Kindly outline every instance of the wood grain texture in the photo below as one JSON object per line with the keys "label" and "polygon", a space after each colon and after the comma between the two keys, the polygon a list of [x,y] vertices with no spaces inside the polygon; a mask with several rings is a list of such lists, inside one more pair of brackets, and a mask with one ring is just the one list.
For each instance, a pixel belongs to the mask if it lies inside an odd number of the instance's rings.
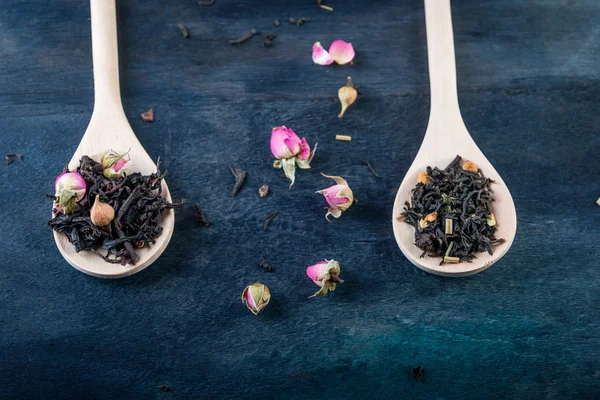
{"label": "wood grain texture", "polygon": [[[173,241],[155,264],[135,276],[112,282],[85,276],[64,263],[45,224],[54,177],[71,156],[89,121],[93,100],[89,4],[81,1],[0,0],[0,148],[26,157],[0,169],[0,199],[2,275],[0,282],[0,398],[118,399],[123,398],[359,398],[596,398],[598,390],[600,272],[598,182],[600,70],[597,23],[600,11],[598,1],[459,1],[452,6],[461,112],[472,136],[510,188],[519,214],[519,231],[509,254],[482,274],[457,280],[434,276],[417,269],[398,251],[389,222],[394,196],[423,139],[430,109],[423,5],[417,1],[329,1],[333,14],[309,2],[218,0],[212,7],[199,7],[195,1],[120,0],[119,5],[121,87],[126,116],[150,156],[163,159],[173,199],[200,203],[212,225],[199,229],[191,207],[178,210]],[[285,124],[319,147],[311,170],[299,172],[291,192],[281,170],[272,169],[268,138],[273,126]],[[324,221],[324,200],[313,192],[330,184],[319,173],[344,175],[359,201],[334,224]],[[306,266],[333,256],[341,262],[343,284],[325,298],[307,300],[317,287],[304,275]],[[312,64],[309,50],[317,39],[326,47],[338,37],[353,42],[358,53],[354,66],[323,67]],[[269,286],[273,297],[263,316],[254,317],[239,300],[243,287],[259,280]],[[336,93],[350,74],[361,95],[340,120]],[[263,49],[261,35],[237,47],[226,43],[254,28],[279,34],[272,48]],[[229,164],[248,170],[247,184],[235,198],[228,197]],[[425,368],[425,383],[415,382],[409,370],[419,364]],[[138,115],[149,108],[155,109],[155,123],[144,123]],[[300,28],[285,22],[289,16],[312,18]],[[264,232],[264,217],[276,209],[281,213]],[[276,269],[270,274],[257,265],[264,256]],[[272,193],[261,200],[256,189],[267,182]],[[361,161],[367,159],[384,178],[376,178]],[[191,37],[185,40],[175,25],[186,25]],[[335,134],[352,135],[351,143],[335,141]],[[172,392],[160,392],[160,384],[171,386]],[[274,18],[283,22],[279,29],[271,25]]]}

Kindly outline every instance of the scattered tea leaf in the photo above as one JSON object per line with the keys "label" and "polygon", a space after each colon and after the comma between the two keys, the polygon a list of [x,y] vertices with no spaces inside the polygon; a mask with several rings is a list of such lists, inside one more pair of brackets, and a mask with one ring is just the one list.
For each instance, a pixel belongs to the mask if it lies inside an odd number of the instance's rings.
{"label": "scattered tea leaf", "polygon": [[379,178],[382,178],[382,176],[376,172],[372,166],[369,161],[365,160],[363,160],[363,163],[366,164],[366,165],[373,174],[374,175]]}
{"label": "scattered tea leaf", "polygon": [[21,160],[23,157],[21,154],[17,153],[11,153],[6,155],[5,154],[6,164],[7,165],[9,165],[14,161],[11,159],[15,157]]}
{"label": "scattered tea leaf", "polygon": [[308,18],[299,18],[297,19],[293,18],[289,18],[288,22],[295,24],[299,27],[303,25],[304,23],[309,22],[310,22],[310,19]]}
{"label": "scattered tea leaf", "polygon": [[265,184],[259,188],[259,195],[261,198],[267,196],[269,193],[269,186],[266,184]]}
{"label": "scattered tea leaf", "polygon": [[238,39],[230,40],[229,41],[230,44],[239,44],[244,42],[248,40],[258,33],[259,32],[255,29],[252,29],[251,31],[239,38]]}
{"label": "scattered tea leaf", "polygon": [[264,259],[263,259],[259,262],[259,266],[265,270],[265,271],[269,272],[273,272],[274,270],[274,268]]}
{"label": "scattered tea leaf", "polygon": [[229,168],[235,179],[235,180],[231,187],[230,191],[230,195],[233,197],[238,193],[242,186],[244,182],[247,175],[247,172],[242,169],[230,166]]}
{"label": "scattered tea leaf", "polygon": [[189,32],[186,27],[182,24],[177,24],[177,27],[181,32],[184,38],[188,38],[190,37]]}
{"label": "scattered tea leaf", "polygon": [[199,223],[201,227],[207,227],[209,226],[209,222],[205,214],[199,205],[200,204],[194,204],[193,207],[195,214],[197,222]]}
{"label": "scattered tea leaf", "polygon": [[415,378],[418,381],[422,381],[424,377],[425,371],[425,369],[421,366],[420,365],[412,369],[412,374]]}
{"label": "scattered tea leaf", "polygon": [[212,0],[208,1],[200,1],[197,3],[201,6],[213,6],[211,5],[215,4],[215,0]]}
{"label": "scattered tea leaf", "polygon": [[271,40],[277,37],[277,35],[273,33],[267,33],[269,34],[265,35],[264,39],[269,40]]}
{"label": "scattered tea leaf", "polygon": [[266,231],[268,228],[272,220],[277,216],[279,212],[277,211],[273,211],[272,213],[268,215],[264,224],[264,230]]}
{"label": "scattered tea leaf", "polygon": [[153,109],[150,109],[145,112],[141,114],[141,117],[144,122],[153,122],[154,120],[154,113]]}
{"label": "scattered tea leaf", "polygon": [[172,389],[168,386],[163,384],[159,386],[159,390],[163,391],[164,392],[171,392]]}

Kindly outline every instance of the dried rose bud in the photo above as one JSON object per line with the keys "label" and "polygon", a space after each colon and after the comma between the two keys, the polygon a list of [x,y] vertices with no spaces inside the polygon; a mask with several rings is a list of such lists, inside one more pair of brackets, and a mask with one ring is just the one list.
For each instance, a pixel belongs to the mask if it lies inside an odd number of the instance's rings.
{"label": "dried rose bud", "polygon": [[320,290],[308,298],[325,295],[330,291],[334,291],[337,283],[341,283],[345,282],[338,277],[341,271],[339,262],[332,260],[328,261],[320,262],[307,268],[307,274],[313,282],[321,288]]}
{"label": "dried rose bud", "polygon": [[334,180],[337,184],[328,188],[315,192],[324,195],[327,202],[330,206],[326,215],[326,219],[331,222],[328,217],[332,215],[336,218],[340,217],[343,211],[346,211],[355,201],[352,190],[349,187],[346,181],[342,178],[338,176],[330,176],[323,174],[323,176]]}
{"label": "dried rose bud", "polygon": [[317,143],[311,153],[310,147],[305,138],[301,139],[297,136],[293,130],[284,126],[273,128],[270,144],[271,150],[273,154],[277,159],[273,165],[276,168],[283,168],[285,174],[291,181],[290,187],[294,184],[295,178],[295,171],[296,167],[303,169],[309,169],[313,157],[317,147]]}
{"label": "dried rose bud", "polygon": [[72,213],[75,209],[77,202],[83,198],[86,192],[86,182],[80,174],[76,172],[67,172],[58,176],[55,181],[55,195],[56,199],[54,205],[55,209],[66,214]]}
{"label": "dried rose bud", "polygon": [[97,226],[106,226],[110,224],[114,218],[115,214],[113,207],[106,203],[102,203],[100,200],[100,195],[96,195],[94,203],[90,210],[90,217],[93,224]]}
{"label": "dried rose bud", "polygon": [[113,150],[108,150],[103,153],[101,159],[101,163],[104,169],[103,173],[105,177],[110,178],[115,178],[123,175],[125,171],[124,166],[130,160],[125,158],[129,152],[123,153],[118,153]]}
{"label": "dried rose bud", "polygon": [[351,77],[348,77],[347,84],[338,90],[338,97],[342,106],[340,114],[339,113],[338,118],[342,118],[347,108],[355,102],[357,98],[357,90],[353,87],[353,83]]}
{"label": "dried rose bud", "polygon": [[271,295],[269,290],[267,286],[257,281],[256,283],[245,288],[242,294],[242,302],[246,302],[245,303],[247,307],[254,315],[258,315],[259,312],[269,303]]}

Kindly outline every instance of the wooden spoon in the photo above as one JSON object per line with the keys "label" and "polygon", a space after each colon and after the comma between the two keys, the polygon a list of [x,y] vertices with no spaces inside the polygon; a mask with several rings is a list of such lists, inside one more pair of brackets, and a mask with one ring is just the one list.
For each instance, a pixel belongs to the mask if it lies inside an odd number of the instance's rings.
{"label": "wooden spoon", "polygon": [[[127,170],[150,174],[156,171],[156,166],[135,135],[127,120],[121,102],[119,82],[116,11],[115,0],[91,0],[91,15],[95,103],[90,123],[78,147],[69,164],[71,170],[76,169],[83,155],[88,155],[98,161],[102,153],[108,149],[123,151],[130,150],[130,164]],[[156,243],[146,248],[137,250],[138,258],[135,264],[126,266],[108,263],[92,252],[86,251],[76,253],[73,246],[64,234],[54,232],[55,241],[63,257],[75,268],[85,273],[102,278],[118,278],[131,275],[144,269],[159,257],[169,243],[174,227],[174,210],[164,211],[161,222],[162,234],[156,238]],[[162,195],[171,202],[171,197],[166,183],[162,181]]]}
{"label": "wooden spoon", "polygon": [[[502,179],[469,135],[461,115],[458,101],[450,0],[425,0],[425,7],[429,71],[430,77],[431,105],[428,127],[422,144],[398,191],[395,201],[393,213],[393,229],[398,245],[406,257],[416,266],[430,273],[447,276],[464,276],[474,274],[487,268],[501,258],[509,249],[515,237],[516,231],[516,212],[512,197]],[[458,155],[477,164],[485,176],[497,181],[492,186],[494,201],[492,205],[497,222],[497,238],[504,238],[507,242],[494,248],[494,254],[478,253],[472,263],[444,264],[440,266],[440,259],[428,257],[420,258],[422,251],[414,243],[414,227],[404,222],[399,222],[395,219],[403,212],[404,203],[408,201],[417,182],[419,172],[424,171],[428,166],[444,168]]]}

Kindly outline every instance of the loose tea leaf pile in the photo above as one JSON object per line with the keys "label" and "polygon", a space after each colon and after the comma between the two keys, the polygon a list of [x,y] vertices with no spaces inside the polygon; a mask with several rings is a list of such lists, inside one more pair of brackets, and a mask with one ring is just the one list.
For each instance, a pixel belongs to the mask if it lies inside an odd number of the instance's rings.
{"label": "loose tea leaf pile", "polygon": [[[109,263],[134,264],[137,258],[135,249],[143,248],[155,243],[155,238],[161,234],[162,228],[159,223],[162,212],[176,206],[161,196],[161,183],[164,177],[157,168],[157,172],[147,176],[137,173],[114,178],[106,178],[103,174],[103,165],[84,155],[77,170],[85,180],[87,189],[85,195],[77,204],[75,211],[68,215],[55,210],[56,216],[48,222],[52,229],[65,234],[77,252],[85,250],[93,251]],[[115,217],[109,225],[101,227],[95,225],[90,218],[90,212],[97,194],[102,202],[111,205],[115,212]],[[98,252],[100,248],[107,251],[106,256]]]}
{"label": "loose tea leaf pile", "polygon": [[411,202],[406,202],[404,209],[398,220],[407,222],[415,228],[415,245],[424,251],[421,256],[442,257],[440,265],[446,262],[469,262],[477,256],[473,253],[487,251],[491,256],[494,246],[505,242],[505,239],[495,239],[496,223],[491,206],[493,199],[490,187],[494,181],[488,178],[472,163],[468,161],[462,162],[461,156],[457,156],[444,170],[428,167],[426,173],[421,173],[419,181],[412,192]]}

